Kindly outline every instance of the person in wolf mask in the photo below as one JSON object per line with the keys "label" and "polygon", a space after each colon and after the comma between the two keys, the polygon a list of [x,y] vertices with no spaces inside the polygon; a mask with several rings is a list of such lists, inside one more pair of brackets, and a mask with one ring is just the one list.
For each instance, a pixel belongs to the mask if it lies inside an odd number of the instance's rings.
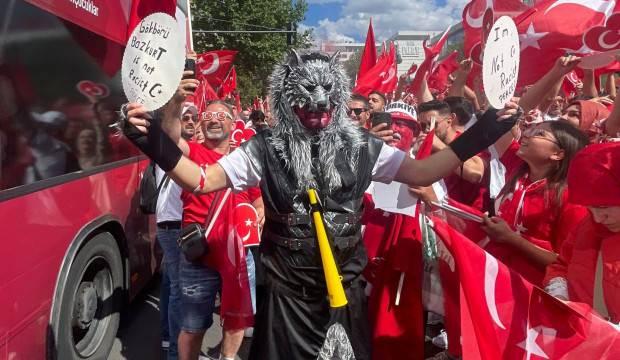
{"label": "person in wolf mask", "polygon": [[[299,54],[293,50],[286,60],[276,67],[270,78],[271,107],[275,121],[273,128],[260,132],[216,164],[203,169],[184,156],[179,148],[161,129],[158,117],[149,113],[140,104],[129,104],[124,108],[126,120],[120,125],[127,137],[169,174],[176,183],[197,193],[207,193],[228,187],[238,190],[260,185],[265,206],[266,219],[260,249],[266,287],[265,295],[259,300],[250,359],[370,359],[370,343],[365,297],[360,284],[360,275],[366,264],[366,253],[360,237],[362,202],[363,194],[371,181],[389,182],[393,180],[409,184],[427,186],[448,175],[464,161],[489,146],[513,126],[518,116],[518,105],[511,103],[500,112],[490,111],[468,131],[443,150],[424,160],[416,161],[355,125],[347,116],[348,80],[337,60],[337,54],[331,57],[321,53]],[[343,308],[330,308],[307,195],[309,187],[317,190],[322,206],[325,225],[331,242],[348,302]]]}

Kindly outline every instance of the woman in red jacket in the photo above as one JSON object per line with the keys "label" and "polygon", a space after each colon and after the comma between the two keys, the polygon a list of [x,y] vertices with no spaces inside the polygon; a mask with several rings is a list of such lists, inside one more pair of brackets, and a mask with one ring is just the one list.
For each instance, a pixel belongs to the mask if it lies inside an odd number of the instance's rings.
{"label": "woman in red jacket", "polygon": [[592,144],[577,155],[571,165],[568,177],[568,184],[570,191],[570,201],[588,207],[591,215],[586,217],[564,242],[559,258],[547,270],[546,290],[554,296],[567,300],[588,303],[603,317],[615,323],[620,322],[620,143]]}
{"label": "woman in red jacket", "polygon": [[570,162],[578,151],[588,143],[587,137],[580,131],[567,123],[557,121],[538,124],[523,131],[518,147],[512,146],[502,155],[502,162],[506,164],[509,179],[497,199],[495,205],[497,217],[485,218],[483,227],[489,238],[480,244],[490,253],[534,284],[542,285],[546,266],[555,261],[561,244],[571,227],[587,214],[585,208],[568,204],[567,200],[566,179]]}

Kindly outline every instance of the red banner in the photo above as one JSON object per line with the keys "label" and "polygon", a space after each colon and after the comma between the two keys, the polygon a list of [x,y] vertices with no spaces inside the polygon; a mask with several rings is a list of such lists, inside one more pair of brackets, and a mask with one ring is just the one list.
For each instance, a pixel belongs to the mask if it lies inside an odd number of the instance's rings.
{"label": "red banner", "polygon": [[28,2],[72,23],[76,24],[124,46],[126,44],[128,23],[131,5],[131,0],[105,1],[107,0],[67,0],[63,1],[53,0],[25,0]]}

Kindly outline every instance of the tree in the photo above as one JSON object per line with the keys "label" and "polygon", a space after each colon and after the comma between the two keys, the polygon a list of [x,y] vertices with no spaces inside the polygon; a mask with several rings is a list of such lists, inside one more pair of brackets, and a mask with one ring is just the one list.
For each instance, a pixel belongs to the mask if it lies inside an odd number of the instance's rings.
{"label": "tree", "polygon": [[[192,22],[194,30],[229,30],[239,31],[256,30],[285,30],[296,27],[304,18],[307,7],[305,0],[298,0],[294,3],[290,0],[193,0],[191,4],[192,14]],[[286,33],[194,33],[195,51],[199,53],[211,50],[222,49],[229,49],[239,51],[235,60],[238,77],[238,87],[244,104],[250,103],[255,96],[263,96],[266,92],[267,80],[272,71],[275,64],[281,61],[291,46],[287,45],[287,38]],[[305,31],[297,34],[295,48],[308,48],[310,44],[311,31]]]}

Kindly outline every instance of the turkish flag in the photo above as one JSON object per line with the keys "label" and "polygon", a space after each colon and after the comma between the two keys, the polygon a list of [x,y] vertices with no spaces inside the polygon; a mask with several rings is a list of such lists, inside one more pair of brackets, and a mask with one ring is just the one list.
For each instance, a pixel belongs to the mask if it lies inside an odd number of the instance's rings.
{"label": "turkish flag", "polygon": [[[235,127],[231,134],[231,147],[237,147],[249,139],[256,134],[256,130],[252,126],[251,122],[246,122],[238,118],[235,122]],[[258,239],[252,241],[252,245],[255,241],[258,246]],[[249,215],[243,215],[247,217]],[[244,244],[247,242],[244,240]],[[246,214],[247,211],[243,213]],[[247,220],[246,218],[242,220]]]}
{"label": "turkish flag", "polygon": [[528,6],[524,4],[522,0],[471,0],[464,8],[462,16],[462,24],[464,32],[464,44],[463,46],[465,55],[472,58],[480,64],[482,64],[481,57],[482,44],[485,40],[495,19],[505,15],[506,16],[514,17],[519,14],[528,9]]}
{"label": "turkish flag", "polygon": [[357,77],[359,78],[366,74],[376,64],[377,60],[377,53],[375,41],[374,33],[372,25],[372,19],[371,17],[369,25],[363,54],[362,55],[359,69]]}
{"label": "turkish flag", "polygon": [[154,13],[159,12],[165,13],[173,17],[175,16],[177,0],[133,0],[129,17],[127,33],[127,39],[129,37],[137,25],[146,17]]}
{"label": "turkish flag", "polygon": [[[234,226],[236,235],[245,247],[252,246],[259,246],[260,237],[258,229],[258,214],[254,206],[248,203],[241,203],[236,206],[234,210]],[[243,122],[241,119],[236,122]],[[233,131],[233,138],[235,133]]]}
{"label": "turkish flag", "polygon": [[419,90],[423,80],[426,76],[426,74],[434,68],[434,63],[436,59],[441,51],[447,40],[450,27],[444,33],[437,43],[430,47],[426,46],[426,40],[424,41],[423,46],[425,57],[424,61],[421,63],[416,72],[414,78],[409,86],[406,90],[406,92],[416,95]]}
{"label": "turkish flag", "polygon": [[193,95],[187,97],[186,101],[191,102],[195,104],[197,108],[198,114],[202,114],[204,112],[206,105],[209,101],[219,99],[218,95],[215,91],[210,85],[208,81],[204,80],[200,82],[200,84],[196,90]]}
{"label": "turkish flag", "polygon": [[217,88],[221,86],[231,71],[235,57],[238,52],[234,50],[216,50],[197,55],[196,65],[197,69],[197,80],[208,80],[211,85]]}
{"label": "turkish flag", "polygon": [[428,85],[430,89],[434,89],[441,93],[446,92],[448,85],[448,76],[458,69],[459,65],[457,61],[458,51],[455,51],[445,58],[437,65],[428,79]]}
{"label": "turkish flag", "polygon": [[523,86],[532,84],[542,77],[553,65],[557,58],[568,52],[578,54],[586,54],[592,51],[584,43],[584,34],[594,27],[604,25],[606,20],[618,7],[615,1],[595,0],[588,1],[578,0],[547,0],[538,3],[529,11],[519,16],[515,20],[520,35],[521,51],[520,70],[518,86]]}
{"label": "turkish flag", "polygon": [[614,359],[620,354],[620,329],[593,314],[592,309],[583,304],[560,301],[531,284],[440,219],[433,216],[433,228],[439,237],[438,250],[442,260],[451,264],[456,268],[460,285],[461,328],[463,353],[474,359]]}
{"label": "turkish flag", "polygon": [[391,42],[389,51],[385,56],[381,56],[375,65],[362,77],[358,77],[356,86],[352,92],[367,96],[371,91],[376,90],[386,94],[395,90],[398,80],[396,66],[396,54],[394,44]]}
{"label": "turkish flag", "polygon": [[220,98],[225,98],[229,95],[233,93],[237,88],[237,81],[236,70],[234,66],[233,66],[228,77],[226,79],[222,84],[220,90]]}

